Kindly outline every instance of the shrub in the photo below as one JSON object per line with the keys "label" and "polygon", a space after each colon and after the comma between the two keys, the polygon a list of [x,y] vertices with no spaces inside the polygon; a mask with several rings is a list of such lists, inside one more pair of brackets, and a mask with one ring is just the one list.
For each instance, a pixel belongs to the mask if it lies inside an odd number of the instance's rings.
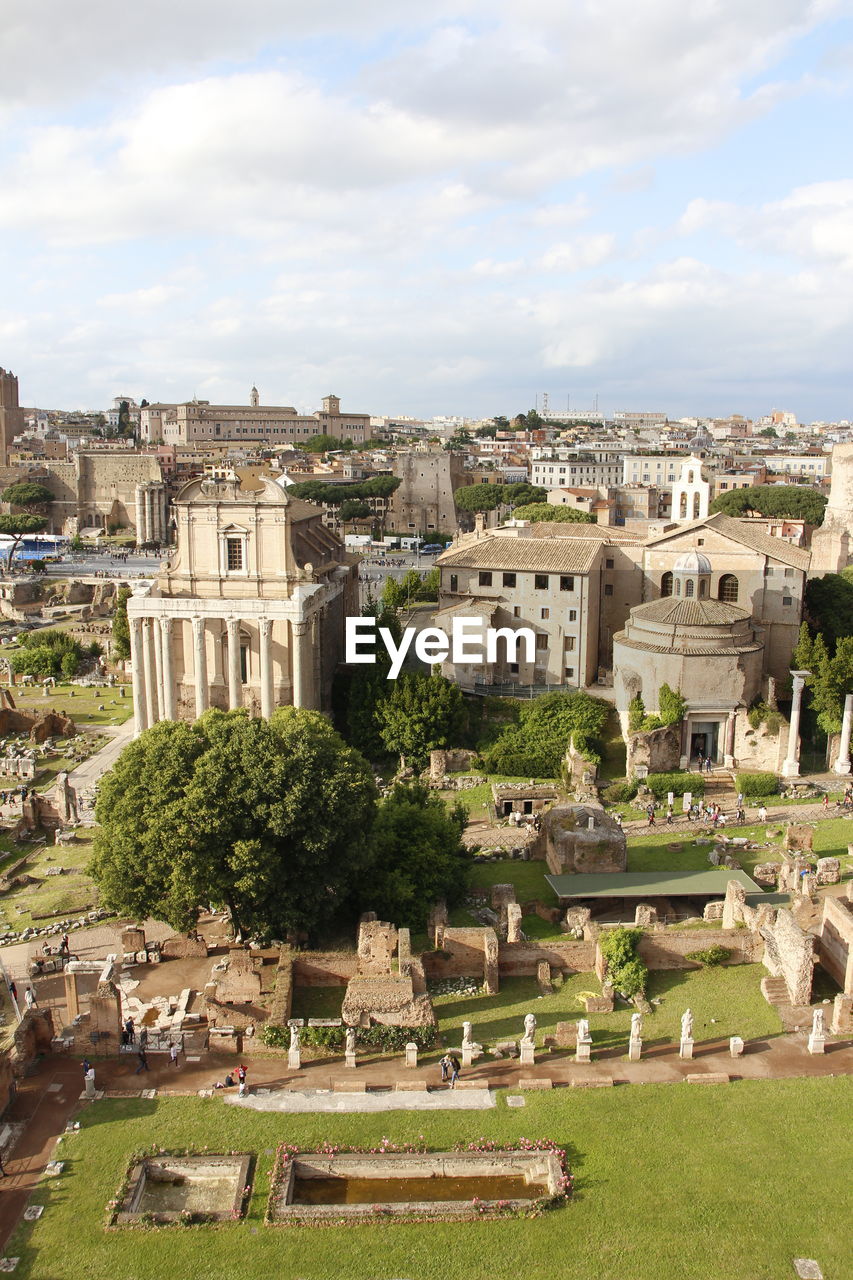
{"label": "shrub", "polygon": [[630,998],[644,991],[648,978],[648,969],[636,955],[636,948],[643,935],[642,929],[621,927],[601,933],[599,944],[606,966],[607,976],[617,991]]}
{"label": "shrub", "polygon": [[771,772],[758,772],[754,773],[737,773],[737,789],[746,797],[751,797],[755,798],[776,795],[779,791],[779,783],[777,775]]}
{"label": "shrub", "polygon": [[756,730],[763,724],[769,733],[774,736],[778,736],[779,731],[785,719],[778,710],[770,707],[765,702],[758,702],[749,709],[747,718],[751,727]]}
{"label": "shrub", "polygon": [[683,720],[686,709],[686,702],[679,690],[673,690],[666,682],[660,686],[658,701],[659,714],[662,724],[668,726],[678,724]]}
{"label": "shrub", "polygon": [[730,959],[732,953],[730,949],[720,945],[714,945],[706,949],[685,954],[685,958],[696,962],[707,967],[715,967],[721,965]]}
{"label": "shrub", "polygon": [[[422,1052],[435,1046],[436,1028],[432,1025],[417,1027],[399,1027],[376,1024],[366,1028],[358,1027],[356,1035],[357,1045],[389,1053],[402,1052],[408,1042],[414,1042]],[[300,1042],[303,1047],[317,1047],[343,1052],[346,1035],[346,1027],[341,1025],[326,1027],[305,1027],[300,1029]],[[274,1048],[288,1048],[290,1043],[290,1027],[266,1024],[260,1036],[266,1046]]]}
{"label": "shrub", "polygon": [[687,772],[674,772],[670,773],[657,773],[649,774],[646,780],[646,784],[658,800],[665,800],[668,793],[672,792],[675,796],[683,796],[686,792],[690,792],[695,796],[704,796],[705,788],[705,782],[701,775],[692,774]]}
{"label": "shrub", "polygon": [[636,781],[622,781],[612,783],[602,791],[602,797],[606,803],[611,804],[629,803],[635,797],[638,785]]}
{"label": "shrub", "polygon": [[569,741],[573,736],[576,747],[585,759],[599,762],[598,746],[608,714],[608,704],[583,692],[571,693],[558,692],[541,696],[519,705],[518,723],[504,727],[492,744],[483,746],[483,755],[488,772],[507,776],[558,777]]}
{"label": "shrub", "polygon": [[638,692],[630,701],[628,709],[628,721],[629,731],[636,732],[641,730],[645,716],[645,706],[641,696]]}

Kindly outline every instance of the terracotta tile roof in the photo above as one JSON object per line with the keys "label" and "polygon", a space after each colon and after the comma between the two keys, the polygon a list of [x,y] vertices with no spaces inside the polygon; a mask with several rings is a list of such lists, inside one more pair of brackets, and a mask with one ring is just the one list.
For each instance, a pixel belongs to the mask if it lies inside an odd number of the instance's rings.
{"label": "terracotta tile roof", "polygon": [[562,573],[586,573],[592,569],[600,552],[601,542],[589,539],[560,538],[546,539],[542,538],[487,536],[449,550],[438,557],[436,563],[443,567],[532,571]]}
{"label": "terracotta tile roof", "polygon": [[712,626],[728,625],[751,616],[749,611],[740,607],[712,599],[681,598],[669,596],[637,606],[632,611],[630,616],[677,626]]}
{"label": "terracotta tile roof", "polygon": [[736,519],[719,512],[702,519],[678,526],[647,540],[646,545],[650,546],[671,540],[681,534],[707,528],[715,530],[724,536],[741,545],[788,565],[807,571],[810,561],[810,552],[801,548],[794,547],[784,540],[773,536],[753,527],[749,519]]}

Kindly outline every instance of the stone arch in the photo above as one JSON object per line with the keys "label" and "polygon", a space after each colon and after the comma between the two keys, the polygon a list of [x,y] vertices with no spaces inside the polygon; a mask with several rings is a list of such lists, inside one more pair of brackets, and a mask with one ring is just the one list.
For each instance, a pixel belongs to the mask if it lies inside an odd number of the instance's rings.
{"label": "stone arch", "polygon": [[673,573],[667,570],[662,576],[660,586],[660,593],[662,598],[672,596],[673,592]]}
{"label": "stone arch", "polygon": [[718,599],[723,602],[730,603],[736,603],[739,595],[739,583],[737,577],[733,574],[723,574],[720,578],[718,586]]}

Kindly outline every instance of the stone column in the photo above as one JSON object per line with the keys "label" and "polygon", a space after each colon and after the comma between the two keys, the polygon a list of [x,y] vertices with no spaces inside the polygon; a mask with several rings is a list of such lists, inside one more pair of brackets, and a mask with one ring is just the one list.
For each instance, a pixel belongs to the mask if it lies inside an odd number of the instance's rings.
{"label": "stone column", "polygon": [[158,721],[165,718],[165,704],[163,670],[162,647],[161,643],[162,635],[159,618],[152,618],[152,636],[154,656],[155,686],[155,692],[157,707],[157,717]]}
{"label": "stone column", "polygon": [[153,496],[150,485],[146,485],[145,492],[145,508],[146,542],[153,541],[155,536],[153,525]]}
{"label": "stone column", "polygon": [[154,620],[147,616],[143,621],[143,645],[144,675],[149,727],[158,721],[158,704],[155,662],[153,650],[154,635]]}
{"label": "stone column", "polygon": [[143,485],[137,485],[135,492],[136,539],[137,545],[141,545],[145,540],[144,533],[145,513],[144,490]]}
{"label": "stone column", "polygon": [[795,777],[799,775],[800,768],[799,759],[799,730],[802,696],[805,680],[811,673],[807,671],[792,671],[793,683],[793,695],[787,752],[787,756],[783,764],[782,773],[784,777]]}
{"label": "stone column", "polygon": [[853,724],[853,693],[848,693],[845,697],[841,734],[837,759],[833,771],[838,775],[849,775],[851,771],[850,749],[851,735],[851,724]]}
{"label": "stone column", "polygon": [[733,708],[728,714],[728,718],[726,723],[724,757],[724,766],[730,769],[735,767],[734,750],[736,723],[736,712]]}
{"label": "stone column", "polygon": [[290,622],[291,635],[291,650],[293,701],[294,707],[299,708],[311,706],[307,693],[307,685],[309,678],[309,663],[306,659],[304,651],[304,640],[309,625],[307,621]]}
{"label": "stone column", "polygon": [[66,1002],[67,1019],[69,1025],[80,1013],[77,979],[76,973],[70,973],[66,970],[64,974],[64,979]]}
{"label": "stone column", "polygon": [[261,715],[268,720],[274,711],[273,668],[272,665],[271,640],[272,620],[263,617],[259,622]]}
{"label": "stone column", "polygon": [[205,618],[195,615],[192,619],[194,663],[196,717],[201,716],[208,707],[208,690],[205,633]]}
{"label": "stone column", "polygon": [[242,707],[242,682],[241,677],[239,620],[234,618],[226,619],[229,702],[229,709],[236,709]]}
{"label": "stone column", "polygon": [[162,713],[164,718],[168,720],[176,720],[174,669],[172,649],[172,618],[162,616],[159,620],[162,661],[162,686],[163,698]]}
{"label": "stone column", "polygon": [[131,616],[129,621],[134,711],[134,737],[149,727],[149,722],[144,673],[144,647],[142,618]]}

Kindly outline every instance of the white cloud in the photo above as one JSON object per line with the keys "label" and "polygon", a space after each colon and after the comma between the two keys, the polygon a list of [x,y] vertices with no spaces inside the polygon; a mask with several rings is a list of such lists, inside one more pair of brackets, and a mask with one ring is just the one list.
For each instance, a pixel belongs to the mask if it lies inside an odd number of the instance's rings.
{"label": "white cloud", "polygon": [[542,256],[538,265],[546,271],[566,272],[571,273],[600,265],[613,256],[616,243],[615,236],[609,233],[600,233],[574,237],[573,241],[567,241],[552,245]]}

